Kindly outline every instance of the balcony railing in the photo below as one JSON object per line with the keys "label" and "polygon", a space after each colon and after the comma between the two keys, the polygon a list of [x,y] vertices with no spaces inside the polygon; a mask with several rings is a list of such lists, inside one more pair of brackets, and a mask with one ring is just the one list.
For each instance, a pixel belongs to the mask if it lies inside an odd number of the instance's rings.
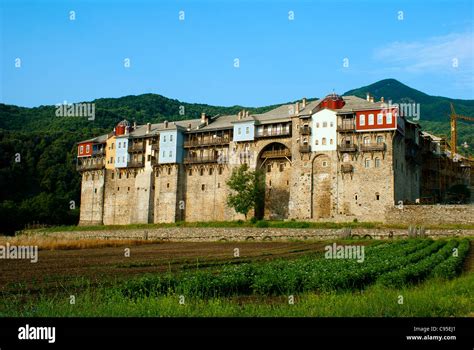
{"label": "balcony railing", "polygon": [[272,150],[266,151],[262,153],[262,158],[279,158],[290,157],[291,155],[291,153],[289,149],[284,149],[280,150]]}
{"label": "balcony railing", "polygon": [[143,152],[144,150],[144,143],[131,143],[130,145],[129,143],[128,151],[131,152]]}
{"label": "balcony railing", "polygon": [[188,164],[205,163],[217,163],[218,161],[218,157],[216,156],[188,156],[184,158],[184,164]]}
{"label": "balcony railing", "polygon": [[355,131],[355,125],[354,120],[349,120],[351,121],[345,121],[337,125],[337,131],[340,132],[346,132]]}
{"label": "balcony railing", "polygon": [[311,146],[306,144],[302,145],[300,145],[299,148],[300,153],[310,153],[311,151]]}
{"label": "balcony railing", "polygon": [[230,142],[230,138],[224,137],[225,138],[219,137],[215,138],[199,140],[186,140],[184,143],[184,147],[188,148],[191,147],[207,146],[218,145],[224,145],[229,143]]}
{"label": "balcony railing", "polygon": [[103,168],[105,163],[104,160],[105,159],[100,159],[99,161],[90,163],[89,162],[85,162],[81,164],[77,164],[76,168],[78,171],[93,170],[98,170]]}
{"label": "balcony railing", "polygon": [[357,147],[356,145],[351,143],[352,144],[342,144],[337,146],[338,151],[341,152],[355,152],[357,151]]}
{"label": "balcony railing", "polygon": [[288,136],[291,134],[290,130],[284,129],[279,129],[281,130],[276,129],[272,129],[271,131],[266,130],[258,132],[257,130],[256,138],[257,137],[271,137]]}
{"label": "balcony railing", "polygon": [[93,155],[104,155],[105,153],[105,148],[100,148],[102,149],[94,150],[93,151]]}
{"label": "balcony railing", "polygon": [[144,161],[140,160],[142,161],[129,161],[127,165],[127,167],[133,168],[142,167],[144,166]]}
{"label": "balcony railing", "polygon": [[354,169],[353,165],[351,164],[341,164],[341,169],[342,173],[352,173]]}
{"label": "balcony railing", "polygon": [[386,147],[386,144],[382,142],[378,143],[364,143],[360,145],[360,149],[362,152],[381,151],[385,151]]}
{"label": "balcony railing", "polygon": [[310,135],[311,133],[311,128],[308,126],[301,126],[299,129],[300,136],[301,135]]}

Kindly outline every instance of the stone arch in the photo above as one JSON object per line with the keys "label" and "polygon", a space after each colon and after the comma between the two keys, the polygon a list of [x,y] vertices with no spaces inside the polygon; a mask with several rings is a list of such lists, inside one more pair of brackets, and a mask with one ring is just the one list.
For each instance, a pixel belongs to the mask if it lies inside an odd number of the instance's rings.
{"label": "stone arch", "polygon": [[263,200],[256,207],[255,215],[257,218],[278,219],[284,219],[288,218],[289,212],[289,204],[290,194],[289,185],[291,170],[291,152],[289,147],[284,142],[274,141],[269,141],[259,151],[257,159],[257,170],[262,171],[265,182],[265,194]]}

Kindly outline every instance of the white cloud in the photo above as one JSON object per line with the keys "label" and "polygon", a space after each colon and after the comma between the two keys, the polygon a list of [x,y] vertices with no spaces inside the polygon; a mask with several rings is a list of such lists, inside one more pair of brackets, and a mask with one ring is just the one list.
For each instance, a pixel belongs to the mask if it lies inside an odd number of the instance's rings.
{"label": "white cloud", "polygon": [[[396,68],[404,71],[416,73],[421,72],[448,72],[454,69],[468,73],[472,73],[474,58],[474,37],[473,33],[468,32],[466,33],[453,33],[448,35],[430,38],[424,41],[402,42],[394,42],[382,47],[375,49],[374,56],[376,60],[383,61],[387,64],[388,68]],[[456,58],[459,65],[457,68],[453,67],[453,62]]]}

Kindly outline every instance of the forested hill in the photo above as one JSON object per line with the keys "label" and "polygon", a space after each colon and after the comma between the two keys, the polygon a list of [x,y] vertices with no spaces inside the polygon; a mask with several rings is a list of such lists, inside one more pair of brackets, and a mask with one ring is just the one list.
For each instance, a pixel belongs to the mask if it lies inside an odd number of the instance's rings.
{"label": "forested hill", "polygon": [[[75,168],[76,152],[76,142],[108,132],[121,120],[125,119],[140,124],[170,120],[199,118],[202,111],[212,116],[216,115],[234,114],[241,110],[242,106],[221,107],[202,104],[187,103],[155,94],[144,94],[137,96],[127,96],[119,98],[102,98],[90,102],[95,103],[96,113],[95,119],[91,121],[84,117],[56,117],[56,106],[44,106],[29,108],[0,104],[0,232],[11,232],[23,228],[27,223],[39,222],[45,224],[75,224],[78,220],[80,192],[80,176]],[[421,117],[420,122],[423,128],[437,134],[449,135],[449,103],[453,102],[459,114],[474,116],[474,100],[456,100],[443,97],[430,96],[407,86],[393,79],[386,79],[370,85],[346,92],[346,95],[356,95],[364,99],[368,91],[378,100],[383,96],[387,101],[391,98],[394,102],[421,103]],[[474,149],[474,125],[459,121],[458,139],[460,143],[467,142]],[[279,106],[277,105],[254,108],[245,108],[254,113],[261,113]],[[180,115],[181,106],[184,106],[184,116]]]}

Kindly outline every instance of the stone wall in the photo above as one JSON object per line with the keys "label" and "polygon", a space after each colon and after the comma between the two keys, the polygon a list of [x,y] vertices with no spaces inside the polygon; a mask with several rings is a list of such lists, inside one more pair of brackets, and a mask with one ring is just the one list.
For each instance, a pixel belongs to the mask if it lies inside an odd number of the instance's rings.
{"label": "stone wall", "polygon": [[417,224],[423,225],[432,224],[474,224],[474,205],[404,205],[400,206],[390,207],[386,210],[385,223]]}
{"label": "stone wall", "polygon": [[[294,239],[301,240],[327,240],[342,239],[350,237],[356,239],[360,238],[385,239],[407,238],[410,234],[408,229],[304,229],[270,228],[206,228],[175,227],[171,228],[135,229],[90,231],[62,232],[48,233],[47,235],[53,237],[59,237],[64,236],[82,238],[138,239],[142,239],[164,241],[188,241],[192,242],[209,241],[259,241],[290,240]],[[474,230],[426,230],[422,233],[427,237],[438,238],[467,236],[474,237]]]}

